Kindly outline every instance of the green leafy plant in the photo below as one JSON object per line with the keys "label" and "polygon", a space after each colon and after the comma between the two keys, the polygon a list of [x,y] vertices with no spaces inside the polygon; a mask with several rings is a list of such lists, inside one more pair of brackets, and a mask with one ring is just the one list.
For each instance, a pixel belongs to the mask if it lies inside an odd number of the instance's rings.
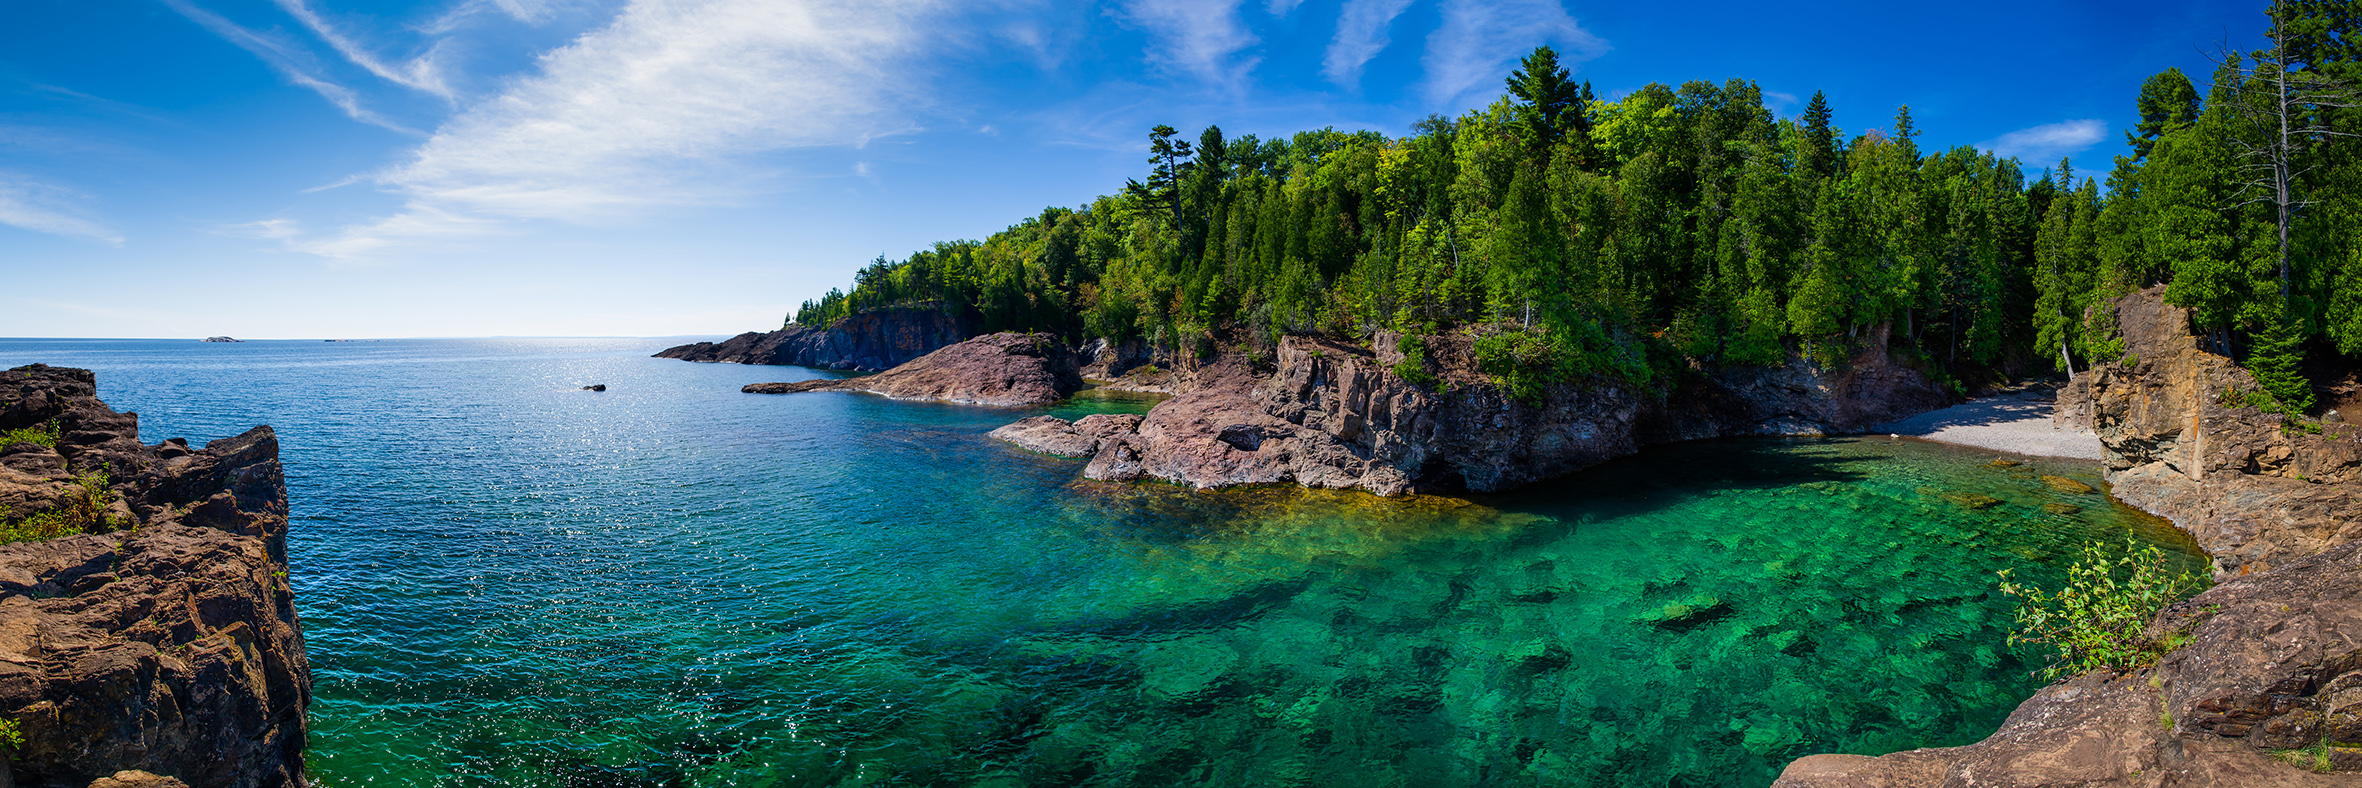
{"label": "green leafy plant", "polygon": [[2087,543],[2068,569],[2065,586],[2052,593],[2016,581],[2009,570],[2001,570],[2000,592],[2019,599],[2016,615],[2017,629],[2009,638],[2011,644],[2045,644],[2056,653],[2042,674],[2047,680],[2099,670],[2128,671],[2150,663],[2181,644],[2180,633],[2153,641],[2145,633],[2155,613],[2205,587],[2197,573],[2182,571],[2157,546],[2140,544],[2128,535],[2119,553],[2097,542]]}
{"label": "green leafy plant", "polygon": [[1393,365],[1392,370],[1396,375],[1417,386],[1430,389],[1434,388],[1439,380],[1426,370],[1425,343],[1417,336],[1404,334],[1397,340],[1397,350],[1403,354],[1404,359]]}
{"label": "green leafy plant", "polygon": [[12,719],[0,718],[0,745],[12,750],[21,747],[24,741],[18,722]]}
{"label": "green leafy plant", "polygon": [[62,429],[57,421],[53,420],[45,424],[0,431],[0,447],[28,442],[55,449],[59,441]]}
{"label": "green leafy plant", "polygon": [[100,470],[77,475],[74,482],[74,490],[56,505],[15,521],[0,520],[0,544],[51,539],[81,533],[110,530],[119,525],[118,518],[107,513],[115,499],[108,474]]}

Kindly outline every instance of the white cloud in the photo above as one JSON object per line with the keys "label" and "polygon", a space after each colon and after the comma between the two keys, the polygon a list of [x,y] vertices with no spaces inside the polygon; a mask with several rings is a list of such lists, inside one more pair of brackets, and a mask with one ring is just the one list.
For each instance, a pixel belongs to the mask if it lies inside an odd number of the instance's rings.
{"label": "white cloud", "polygon": [[1283,17],[1290,13],[1304,1],[1302,0],[1268,0],[1267,7],[1268,12],[1274,16]]}
{"label": "white cloud", "polygon": [[1446,105],[1477,89],[1499,89],[1499,82],[1511,69],[1511,64],[1539,44],[1556,44],[1562,65],[1570,66],[1605,53],[1610,47],[1602,40],[1580,27],[1556,0],[1444,0],[1442,24],[1428,37],[1425,58],[1426,79],[1422,90],[1431,104]]}
{"label": "white cloud", "polygon": [[1333,83],[1350,89],[1357,84],[1366,64],[1391,44],[1387,30],[1392,21],[1407,9],[1412,0],[1347,0],[1341,11],[1335,35],[1324,58],[1323,73]]}
{"label": "white cloud", "polygon": [[303,0],[273,0],[276,4],[303,24],[348,60],[382,79],[448,99],[453,97],[452,91],[445,83],[433,59],[436,50],[430,49],[427,55],[412,60],[400,68],[389,65],[355,41],[334,29]]}
{"label": "white cloud", "polygon": [[185,0],[161,0],[169,7],[224,39],[254,54],[295,84],[312,90],[338,107],[354,120],[409,134],[419,133],[365,108],[352,90],[329,80],[303,49],[288,42],[247,29]]}
{"label": "white cloud", "polygon": [[2035,163],[2043,163],[2087,149],[2107,136],[2106,124],[2096,119],[2083,119],[2041,125],[2008,133],[1977,145],[2001,157],[2015,157]]}
{"label": "white cloud", "polygon": [[9,173],[0,172],[0,224],[55,235],[87,238],[120,247],[124,239],[102,225],[79,216],[70,206],[76,196],[72,192]]}
{"label": "white cloud", "polygon": [[1133,0],[1126,15],[1134,23],[1149,30],[1157,39],[1150,61],[1220,88],[1235,90],[1242,88],[1246,75],[1260,62],[1260,58],[1237,58],[1236,54],[1260,41],[1246,29],[1237,15],[1241,0]]}
{"label": "white cloud", "polygon": [[505,232],[499,222],[515,219],[608,220],[647,206],[723,203],[749,178],[748,153],[861,144],[872,138],[912,130],[914,111],[928,101],[911,64],[929,37],[918,23],[936,9],[932,0],[865,2],[858,0],[637,0],[610,24],[540,58],[538,73],[514,82],[501,94],[465,108],[400,164],[373,177],[381,186],[406,198],[406,205],[392,217],[345,228],[333,239],[292,242],[293,247],[336,258],[357,258],[396,244],[472,237]]}

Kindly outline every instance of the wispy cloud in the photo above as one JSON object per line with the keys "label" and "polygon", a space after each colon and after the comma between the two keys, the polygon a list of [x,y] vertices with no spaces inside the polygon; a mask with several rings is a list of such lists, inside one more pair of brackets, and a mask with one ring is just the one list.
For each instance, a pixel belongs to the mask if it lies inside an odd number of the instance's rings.
{"label": "wispy cloud", "polygon": [[356,92],[328,79],[306,51],[289,42],[248,29],[184,0],[162,0],[167,6],[222,38],[252,53],[296,84],[314,91],[343,111],[354,120],[413,135],[422,134],[363,107]]}
{"label": "wispy cloud", "polygon": [[1327,50],[1323,65],[1323,73],[1332,83],[1349,88],[1356,86],[1367,63],[1391,44],[1388,29],[1394,19],[1407,9],[1412,0],[1347,0],[1341,11],[1334,38]]}
{"label": "wispy cloud", "polygon": [[2040,163],[2085,150],[2107,136],[2105,123],[2096,119],[2083,119],[2040,125],[2008,133],[1977,145],[1998,156],[2019,158]]}
{"label": "wispy cloud", "polygon": [[102,225],[79,216],[72,206],[78,196],[68,190],[44,184],[12,173],[0,172],[0,224],[53,235],[87,238],[116,246],[122,246],[123,238]]}
{"label": "wispy cloud", "polygon": [[277,5],[304,25],[348,60],[382,79],[407,87],[448,99],[454,96],[437,68],[434,59],[435,50],[430,49],[427,55],[413,59],[399,69],[390,65],[349,37],[339,32],[309,6],[306,0],[273,0]]}
{"label": "wispy cloud", "polygon": [[1302,0],[1268,0],[1267,7],[1268,12],[1274,16],[1284,17],[1290,13],[1304,1]]}
{"label": "wispy cloud", "polygon": [[1151,62],[1219,88],[1235,90],[1242,89],[1247,74],[1261,61],[1255,57],[1238,58],[1240,52],[1260,40],[1245,28],[1237,13],[1242,0],[1134,0],[1128,8],[1125,17],[1157,38],[1151,53]]}
{"label": "wispy cloud", "polygon": [[927,102],[912,61],[929,36],[921,23],[937,10],[932,0],[865,2],[858,0],[637,0],[610,24],[542,57],[539,73],[512,83],[504,93],[463,110],[397,166],[373,176],[378,185],[405,197],[405,206],[394,216],[345,228],[331,238],[289,241],[294,248],[336,258],[356,258],[405,242],[459,239],[506,232],[501,223],[513,219],[607,220],[646,206],[729,202],[747,177],[746,155],[768,151],[850,145],[915,128],[914,113]]}
{"label": "wispy cloud", "polygon": [[1609,48],[1606,42],[1580,27],[1556,0],[1444,0],[1441,24],[1427,39],[1423,92],[1432,105],[1446,105],[1474,90],[1487,87],[1508,73],[1510,64],[1535,46],[1547,43],[1558,45],[1562,65],[1572,65],[1604,54]]}

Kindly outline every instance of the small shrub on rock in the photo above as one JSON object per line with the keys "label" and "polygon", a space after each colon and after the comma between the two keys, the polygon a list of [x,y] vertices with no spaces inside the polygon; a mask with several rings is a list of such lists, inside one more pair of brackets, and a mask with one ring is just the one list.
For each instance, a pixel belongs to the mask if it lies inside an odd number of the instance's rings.
{"label": "small shrub on rock", "polygon": [[2139,544],[2128,535],[2120,553],[2096,542],[2085,544],[2078,559],[2068,567],[2066,586],[2052,593],[2014,581],[2009,570],[2001,571],[2000,592],[2020,599],[2016,613],[2017,631],[2010,636],[2010,644],[2046,644],[2056,653],[2041,675],[2048,680],[2104,669],[2121,672],[2147,665],[2180,644],[2173,639],[2153,640],[2146,636],[2147,625],[2161,609],[2202,589],[2206,583],[2198,574],[2179,570],[2158,546]]}

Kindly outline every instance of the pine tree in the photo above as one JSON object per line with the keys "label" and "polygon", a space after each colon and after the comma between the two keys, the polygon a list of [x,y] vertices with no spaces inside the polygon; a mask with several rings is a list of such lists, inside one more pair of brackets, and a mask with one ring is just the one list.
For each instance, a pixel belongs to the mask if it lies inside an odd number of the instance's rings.
{"label": "pine tree", "polygon": [[1524,102],[1520,107],[1520,122],[1545,149],[1555,144],[1570,127],[1588,127],[1583,119],[1583,87],[1571,82],[1569,73],[1559,65],[1557,52],[1548,46],[1540,46],[1524,58],[1520,67],[1506,79],[1509,94]]}
{"label": "pine tree", "polygon": [[1803,115],[1803,137],[1797,149],[1797,169],[1809,178],[1827,178],[1835,175],[1839,164],[1839,147],[1836,129],[1831,125],[1832,113],[1822,92],[1816,90]]}
{"label": "pine tree", "polygon": [[2195,122],[2200,110],[2200,97],[2190,79],[2176,68],[2169,68],[2145,80],[2136,99],[2136,107],[2139,118],[2134,130],[2125,132],[2127,142],[2135,151],[2134,160],[2139,161],[2148,157],[2157,139],[2167,133]]}

